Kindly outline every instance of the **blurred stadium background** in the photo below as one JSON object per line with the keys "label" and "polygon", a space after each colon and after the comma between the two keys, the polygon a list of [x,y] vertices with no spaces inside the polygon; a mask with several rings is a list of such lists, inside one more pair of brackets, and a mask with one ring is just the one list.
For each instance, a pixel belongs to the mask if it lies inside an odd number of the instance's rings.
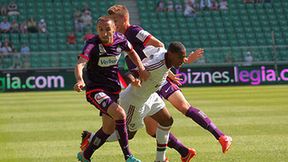
{"label": "blurred stadium background", "polygon": [[[113,4],[118,3],[124,4],[129,8],[131,17],[132,24],[139,24],[166,44],[172,41],[177,40],[182,41],[188,49],[205,48],[206,52],[205,57],[197,63],[200,64],[211,64],[215,65],[228,64],[244,64],[246,52],[250,51],[253,58],[253,64],[270,64],[288,62],[288,1],[284,0],[271,0],[271,2],[245,3],[241,0],[227,0],[228,10],[212,10],[208,9],[204,10],[197,9],[195,17],[191,16],[184,16],[183,12],[185,8],[185,4],[184,0],[174,1],[174,5],[179,3],[183,6],[182,11],[160,12],[156,12],[157,1],[151,0],[111,0],[107,1],[87,0],[83,1],[69,0],[65,1],[49,0],[14,0],[18,7],[19,15],[10,16],[1,16],[1,20],[6,17],[10,23],[15,19],[19,24],[33,17],[37,24],[42,18],[46,22],[48,32],[44,33],[40,32],[34,33],[1,33],[0,41],[3,42],[7,37],[13,44],[15,52],[19,52],[22,44],[27,44],[32,54],[21,57],[21,65],[14,65],[16,60],[13,61],[13,55],[1,55],[0,69],[3,69],[16,67],[21,68],[62,68],[73,67],[75,63],[76,57],[79,53],[83,44],[83,37],[89,30],[75,33],[76,37],[76,44],[67,44],[67,36],[70,32],[74,32],[74,19],[73,15],[76,9],[81,11],[85,5],[90,9],[93,22],[91,31],[95,31],[95,21],[98,16],[105,14],[106,9]],[[1,5],[7,5],[12,1],[8,0],[1,0]],[[123,59],[120,64],[123,65]]]}
{"label": "blurred stadium background", "polygon": [[[199,48],[205,48],[205,56],[193,65],[185,65],[186,68],[207,69],[220,70],[224,67],[254,67],[249,70],[256,70],[260,67],[271,68],[277,71],[278,65],[283,72],[282,81],[287,84],[288,46],[288,0],[227,0],[228,8],[224,10],[200,9],[196,7],[196,16],[184,16],[185,0],[173,0],[174,5],[178,4],[182,5],[182,11],[155,11],[158,1],[154,0],[21,0],[0,0],[0,21],[6,18],[10,23],[15,19],[19,25],[33,17],[36,23],[44,19],[46,23],[48,32],[14,32],[0,33],[0,42],[10,41],[14,51],[7,53],[0,52],[0,90],[5,91],[10,89],[22,91],[28,87],[32,90],[41,91],[46,85],[44,76],[52,70],[53,75],[64,72],[65,84],[74,85],[73,69],[84,42],[85,35],[95,31],[95,20],[101,15],[106,14],[106,9],[110,6],[118,3],[126,5],[129,9],[132,24],[138,24],[168,45],[170,41],[181,40],[190,51]],[[205,131],[189,120],[177,112],[168,104],[169,109],[173,115],[175,120],[173,131],[186,145],[197,148],[199,155],[194,161],[212,162],[282,162],[287,161],[288,155],[287,123],[288,115],[287,98],[288,90],[287,86],[273,85],[269,86],[244,86],[236,87],[230,86],[222,87],[182,88],[189,102],[205,111],[218,126],[233,137],[234,142],[231,151],[223,157],[216,140]],[[76,161],[75,154],[78,150],[81,129],[93,130],[102,124],[98,119],[98,112],[92,108],[85,100],[83,93],[77,94],[71,91],[59,91],[55,92],[32,92],[0,93],[0,162],[33,162]],[[131,144],[136,155],[145,162],[154,160],[155,141],[148,137],[142,129]],[[112,161],[115,162],[123,159],[117,143],[108,143],[92,160],[102,162]],[[82,12],[85,7],[89,8],[92,18],[92,26],[81,31],[75,31],[74,23],[76,10]],[[38,76],[38,80],[34,78],[36,86],[18,83],[18,78],[25,79],[34,74]],[[15,2],[19,14],[8,15],[8,10],[4,11],[2,7],[7,7],[11,2]],[[174,162],[180,160],[178,154],[174,151],[168,150],[169,161]],[[67,37],[70,32],[75,32],[76,44],[67,44]],[[31,51],[23,55],[20,50],[24,43]],[[262,81],[268,78],[269,71],[261,71]],[[120,66],[125,69],[123,57],[120,61]],[[252,78],[252,71],[250,80],[257,82],[257,78]],[[71,85],[62,89],[72,89]],[[163,0],[166,4],[170,0]],[[247,81],[247,76],[242,81]]]}

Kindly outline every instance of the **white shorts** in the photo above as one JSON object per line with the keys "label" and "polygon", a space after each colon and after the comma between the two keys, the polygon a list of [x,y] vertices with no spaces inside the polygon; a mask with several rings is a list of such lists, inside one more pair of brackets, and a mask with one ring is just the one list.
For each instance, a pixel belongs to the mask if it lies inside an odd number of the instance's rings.
{"label": "white shorts", "polygon": [[120,96],[120,104],[125,110],[127,117],[126,119],[127,123],[127,129],[132,132],[136,131],[144,126],[144,118],[147,116],[151,116],[155,114],[161,110],[165,107],[165,104],[161,97],[156,93],[151,94],[147,101],[145,103],[141,102],[138,102],[142,100],[138,98],[140,97],[134,97],[128,93],[122,93],[121,91]]}

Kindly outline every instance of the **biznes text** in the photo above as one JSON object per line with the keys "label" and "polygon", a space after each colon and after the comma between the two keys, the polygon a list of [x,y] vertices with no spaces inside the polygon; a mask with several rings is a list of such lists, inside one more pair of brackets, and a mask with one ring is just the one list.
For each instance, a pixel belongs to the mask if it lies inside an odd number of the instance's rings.
{"label": "biznes text", "polygon": [[255,67],[248,70],[246,70],[240,69],[236,66],[231,69],[219,70],[195,71],[194,70],[189,68],[185,71],[181,71],[177,68],[176,73],[181,74],[182,78],[181,84],[186,84],[198,85],[207,84],[239,84],[243,84],[258,85],[262,83],[267,83],[280,81],[284,82],[288,81],[288,69],[286,68],[279,70],[279,71],[278,75],[274,68],[268,68],[264,66],[263,66],[256,68]]}

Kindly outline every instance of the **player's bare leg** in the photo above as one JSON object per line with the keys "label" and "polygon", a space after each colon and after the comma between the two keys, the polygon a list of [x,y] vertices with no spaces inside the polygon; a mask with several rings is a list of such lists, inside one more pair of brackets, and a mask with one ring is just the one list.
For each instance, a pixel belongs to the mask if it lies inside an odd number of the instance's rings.
{"label": "player's bare leg", "polygon": [[209,118],[204,112],[196,108],[191,106],[185,98],[181,91],[179,90],[177,91],[176,91],[168,97],[168,101],[179,111],[186,116],[192,119],[193,120],[203,128],[207,130],[218,140],[222,147],[222,152],[225,153],[227,152],[230,147],[232,142],[232,138],[228,136],[227,136],[219,130],[216,126]]}
{"label": "player's bare leg", "polygon": [[[185,161],[183,162],[189,162],[192,158],[196,156],[196,150],[192,148],[188,148],[182,144],[183,143],[179,140],[170,132],[169,134],[168,147],[171,148],[175,149],[181,156],[181,158],[182,162],[184,158]],[[155,137],[156,137],[157,121],[150,117],[145,117],[144,120],[145,125],[146,129],[146,131],[150,136]]]}

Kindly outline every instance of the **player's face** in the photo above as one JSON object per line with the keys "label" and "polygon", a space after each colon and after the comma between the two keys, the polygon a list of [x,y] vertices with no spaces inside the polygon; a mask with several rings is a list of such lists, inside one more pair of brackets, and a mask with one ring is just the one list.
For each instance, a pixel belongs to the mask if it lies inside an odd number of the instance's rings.
{"label": "player's face", "polygon": [[181,51],[181,53],[177,53],[173,54],[172,65],[173,67],[178,68],[183,64],[186,56],[186,50],[182,50],[184,51]]}
{"label": "player's face", "polygon": [[115,32],[115,23],[114,25],[113,21],[102,21],[98,22],[97,26],[97,30],[99,37],[102,42],[106,44],[109,43],[113,43],[113,36]]}
{"label": "player's face", "polygon": [[125,29],[124,28],[125,21],[124,17],[119,15],[114,14],[112,15],[111,16],[111,17],[114,21],[116,27],[116,31],[119,32],[123,33]]}

